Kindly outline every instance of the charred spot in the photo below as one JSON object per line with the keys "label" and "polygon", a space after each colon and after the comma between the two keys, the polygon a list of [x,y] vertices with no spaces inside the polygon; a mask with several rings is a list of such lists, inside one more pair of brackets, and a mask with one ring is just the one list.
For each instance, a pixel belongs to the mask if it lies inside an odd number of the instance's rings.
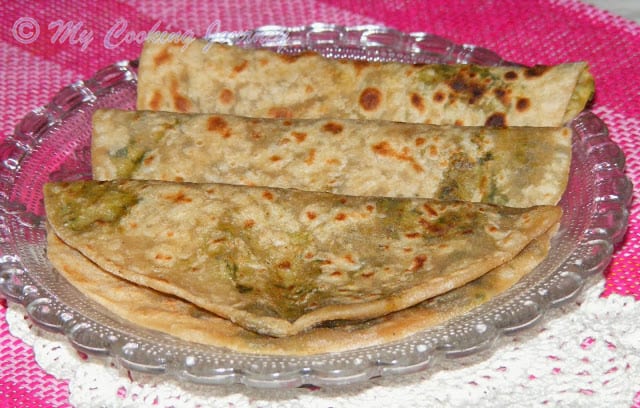
{"label": "charred spot", "polygon": [[413,233],[409,233],[405,234],[406,237],[412,239],[413,239],[417,238],[421,236],[421,234],[417,232],[411,232]]}
{"label": "charred spot", "polygon": [[273,200],[273,194],[269,191],[264,191],[261,196],[267,200]]}
{"label": "charred spot", "polygon": [[307,211],[306,214],[306,215],[309,220],[313,220],[317,218],[317,214],[316,213],[311,211]]}
{"label": "charred spot", "polygon": [[369,272],[362,273],[361,276],[365,278],[368,278],[374,276],[375,273],[373,271],[369,271]]}
{"label": "charred spot", "polygon": [[277,155],[274,155],[269,158],[271,160],[269,161],[276,162],[282,160],[282,158],[281,157]]}
{"label": "charred spot", "polygon": [[232,91],[228,89],[224,88],[220,93],[219,97],[220,101],[224,104],[228,104],[232,102],[234,97],[234,95]]}
{"label": "charred spot", "polygon": [[291,267],[291,262],[289,261],[284,261],[278,264],[277,263],[277,267],[283,269],[290,269]]}
{"label": "charred spot", "polygon": [[507,80],[515,80],[518,78],[518,74],[514,71],[507,71],[504,75],[504,79]]}
{"label": "charred spot", "polygon": [[382,94],[378,89],[374,88],[367,88],[362,91],[359,100],[360,106],[367,111],[371,111],[376,110],[379,106],[381,102],[382,98]]}
{"label": "charred spot", "polygon": [[459,120],[455,120],[454,125],[457,126],[464,126],[464,122],[462,120],[458,119]]}
{"label": "charred spot", "polygon": [[307,135],[306,133],[302,132],[292,132],[292,134],[298,143],[300,143],[304,141],[306,139]]}
{"label": "charred spot", "polygon": [[375,207],[374,205],[369,204],[367,205],[366,206],[367,211],[372,212],[374,211]]}
{"label": "charred spot", "polygon": [[465,71],[461,71],[458,75],[451,80],[447,82],[448,86],[458,95],[462,94],[467,96],[468,102],[470,104],[474,104],[479,101],[486,92],[486,84],[472,79],[468,73],[466,78],[464,75]]}
{"label": "charred spot", "polygon": [[422,112],[425,110],[425,106],[423,98],[419,94],[415,93],[411,93],[411,103],[418,111]]}
{"label": "charred spot", "polygon": [[280,118],[289,119],[293,117],[293,113],[290,109],[282,107],[274,107],[269,109],[268,114],[271,117],[276,118]]}
{"label": "charred spot", "polygon": [[229,138],[231,135],[231,131],[225,119],[221,117],[217,116],[211,116],[207,122],[207,130],[219,133],[223,138]]}
{"label": "charred spot", "polygon": [[529,109],[530,105],[530,100],[527,98],[519,98],[517,101],[516,105],[516,109],[520,112],[523,112]]}
{"label": "charred spot", "polygon": [[535,65],[535,66],[525,69],[524,74],[525,77],[528,78],[540,77],[541,76],[551,68],[549,66],[541,65]]}
{"label": "charred spot", "polygon": [[341,124],[333,122],[327,122],[322,128],[323,131],[328,132],[334,134],[338,134],[342,132],[343,131],[343,127]]}
{"label": "charred spot", "polygon": [[439,91],[434,94],[433,99],[434,102],[439,103],[444,101],[446,97],[445,94]]}
{"label": "charred spot", "polygon": [[292,124],[293,123],[289,120],[284,120],[283,122],[282,120],[282,125],[285,126],[291,126]]}
{"label": "charred spot", "polygon": [[348,262],[352,264],[355,264],[355,262],[352,255],[350,254],[348,254],[344,256],[344,259]]}
{"label": "charred spot", "polygon": [[249,220],[245,220],[244,224],[244,228],[248,229],[253,227],[255,224],[256,223],[255,220],[251,219],[247,219]]}
{"label": "charred spot", "polygon": [[150,165],[153,161],[155,156],[151,155],[147,157],[143,160],[143,163],[146,165]]}
{"label": "charred spot", "polygon": [[345,204],[347,203],[347,199],[343,197],[344,198],[340,198],[339,201],[340,203],[344,205]]}
{"label": "charred spot", "polygon": [[307,259],[312,259],[314,256],[315,255],[311,252],[308,252],[303,256]]}
{"label": "charred spot", "polygon": [[347,217],[347,215],[343,213],[338,213],[335,218],[336,220],[341,221],[345,220]]}
{"label": "charred spot", "polygon": [[493,92],[497,99],[505,106],[509,104],[511,99],[510,90],[507,90],[499,88],[500,89],[495,89]]}
{"label": "charred spot", "polygon": [[485,122],[485,126],[492,127],[505,127],[507,126],[505,113],[500,112],[495,112],[489,116]]}
{"label": "charred spot", "polygon": [[160,254],[156,254],[155,258],[156,260],[167,261],[171,260],[174,258],[170,255],[162,254],[158,253]]}
{"label": "charred spot", "polygon": [[426,142],[425,138],[419,137],[415,139],[415,144],[417,147],[421,146]]}
{"label": "charred spot", "polygon": [[180,176],[176,176],[175,178],[174,176],[174,181],[179,182],[184,182],[184,178]]}
{"label": "charred spot", "polygon": [[342,272],[340,271],[335,271],[331,273],[330,276],[337,277],[338,277],[342,276]]}

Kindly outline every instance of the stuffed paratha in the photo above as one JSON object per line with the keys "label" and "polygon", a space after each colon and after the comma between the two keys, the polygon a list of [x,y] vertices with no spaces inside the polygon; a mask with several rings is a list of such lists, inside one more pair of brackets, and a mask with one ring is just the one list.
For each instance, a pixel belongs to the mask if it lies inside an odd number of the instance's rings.
{"label": "stuffed paratha", "polygon": [[211,184],[188,184],[142,181],[47,183],[44,193],[47,218],[57,236],[104,270],[139,284],[180,297],[258,333],[276,336],[292,335],[326,321],[340,319],[370,319],[411,306],[465,284],[513,258],[529,243],[557,223],[562,211],[552,205],[521,209],[463,202],[440,202],[422,199],[360,197],[282,189]]}
{"label": "stuffed paratha", "polygon": [[343,351],[372,346],[400,340],[467,312],[473,308],[488,301],[511,287],[543,260],[548,251],[550,238],[556,229],[552,228],[530,244],[513,259],[466,285],[406,309],[372,320],[328,327],[317,327],[295,335],[279,338],[261,335],[243,328],[181,299],[129,282],[101,269],[77,251],[65,244],[53,233],[48,234],[48,257],[57,270],[84,295],[97,302],[114,314],[139,326],[163,332],[184,340],[224,348],[243,353],[278,355],[305,355]]}
{"label": "stuffed paratha", "polygon": [[557,204],[567,184],[571,155],[571,131],[567,128],[495,128],[440,126],[379,121],[258,119],[228,115],[194,114],[142,111],[99,110],[93,115],[92,166],[94,178],[100,180],[123,178],[194,182],[215,182],[324,191],[340,194],[415,197],[484,202],[516,207]]}
{"label": "stuffed paratha", "polygon": [[196,40],[188,44],[155,41],[151,38],[145,44],[140,58],[137,109],[185,112],[212,112],[261,117],[381,119],[404,122],[477,126],[562,126],[583,109],[593,93],[593,80],[584,63],[573,63],[554,66],[516,67],[488,67],[468,65],[410,65],[393,62],[385,63],[329,59],[311,52],[294,55],[285,55],[266,50],[246,49]]}

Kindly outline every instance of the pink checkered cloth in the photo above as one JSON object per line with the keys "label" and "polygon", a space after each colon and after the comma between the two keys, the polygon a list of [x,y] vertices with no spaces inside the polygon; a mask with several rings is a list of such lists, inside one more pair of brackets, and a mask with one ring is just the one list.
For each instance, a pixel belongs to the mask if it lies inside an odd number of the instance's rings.
{"label": "pink checkered cloth", "polygon": [[[367,0],[295,0],[291,1],[267,0],[256,3],[250,0],[223,0],[212,2],[198,2],[198,6],[175,0],[135,0],[126,3],[78,2],[67,1],[51,2],[42,0],[29,2],[4,2],[0,10],[0,54],[4,63],[0,64],[1,140],[12,132],[13,128],[28,111],[47,102],[60,88],[74,81],[87,78],[100,68],[120,60],[137,58],[141,47],[136,41],[122,41],[126,34],[146,31],[155,25],[158,30],[190,30],[201,36],[216,22],[220,31],[240,31],[273,24],[291,26],[322,22],[344,25],[381,24],[407,32],[424,31],[439,35],[458,43],[474,44],[491,49],[506,59],[527,64],[550,64],[582,60],[588,61],[597,84],[597,93],[594,109],[607,124],[612,137],[626,152],[628,174],[636,186],[640,184],[639,142],[640,130],[640,26],[636,24],[573,0],[435,0],[427,1],[393,0],[373,3]],[[6,304],[0,302],[0,406],[43,407],[69,407],[67,383],[49,375],[36,365],[31,348],[9,334],[5,320]],[[640,255],[638,201],[636,196],[631,212],[627,237],[615,254],[606,275],[605,297],[611,292],[640,298]],[[70,22],[78,31],[68,37],[56,35],[57,26]]]}

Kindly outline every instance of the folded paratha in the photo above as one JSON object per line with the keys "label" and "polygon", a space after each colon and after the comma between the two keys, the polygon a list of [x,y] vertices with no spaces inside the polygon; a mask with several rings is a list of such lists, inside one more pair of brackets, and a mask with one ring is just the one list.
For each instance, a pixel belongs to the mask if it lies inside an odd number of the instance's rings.
{"label": "folded paratha", "polygon": [[420,199],[351,196],[283,189],[212,184],[190,184],[130,180],[110,182],[88,181],[46,184],[44,192],[47,219],[56,235],[102,269],[128,280],[184,299],[257,333],[275,336],[293,335],[325,321],[370,319],[406,308],[465,284],[512,259],[527,245],[558,222],[562,211],[558,207],[544,206],[521,209],[463,202],[442,202]]}
{"label": "folded paratha", "polygon": [[331,119],[260,119],[228,115],[141,111],[99,110],[93,115],[92,166],[94,178],[100,180],[123,178],[195,182],[212,182],[325,191],[339,194],[414,197],[484,202],[516,207],[557,204],[566,187],[571,159],[571,131],[567,128],[497,128],[440,126],[382,121],[362,121]]}
{"label": "folded paratha", "polygon": [[53,233],[48,234],[48,257],[57,270],[84,295],[102,305],[113,314],[139,326],[160,331],[184,340],[225,348],[242,353],[277,355],[306,355],[344,351],[397,341],[463,314],[493,298],[511,287],[545,258],[549,248],[549,239],[556,229],[552,228],[528,245],[523,251],[511,260],[468,284],[414,306],[376,319],[314,328],[292,336],[277,338],[262,335],[252,332],[181,299],[129,282],[105,271],[90,261],[79,252],[65,244]]}
{"label": "folded paratha", "polygon": [[469,65],[411,65],[392,62],[386,63],[328,59],[311,52],[294,55],[283,55],[268,50],[246,49],[196,40],[188,44],[163,42],[150,39],[145,44],[140,58],[137,109],[185,112],[208,112],[260,117],[378,119],[405,122],[475,126],[561,126],[570,120],[585,107],[594,90],[593,81],[585,63],[572,63],[553,66],[518,67],[511,66],[489,67]]}

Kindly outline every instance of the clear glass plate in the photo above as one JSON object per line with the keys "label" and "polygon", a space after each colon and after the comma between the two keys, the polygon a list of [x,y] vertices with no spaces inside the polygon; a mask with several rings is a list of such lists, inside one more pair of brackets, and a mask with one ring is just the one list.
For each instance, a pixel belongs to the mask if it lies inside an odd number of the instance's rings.
{"label": "clear glass plate", "polygon": [[[76,291],[51,267],[46,258],[42,187],[47,180],[69,180],[91,177],[89,150],[92,112],[98,108],[111,107],[134,109],[136,93],[136,62],[123,62],[101,69],[93,78],[67,86],[48,104],[27,114],[16,128],[15,133],[0,145],[0,293],[10,300],[24,305],[29,316],[41,327],[64,334],[73,345],[81,351],[109,356],[127,368],[205,384],[243,383],[249,386],[276,388],[311,384],[323,386],[354,383],[375,377],[409,373],[433,367],[436,360],[468,355],[491,347],[498,336],[529,327],[541,319],[548,309],[575,297],[592,276],[600,274],[609,263],[615,244],[621,240],[626,230],[632,186],[624,174],[624,155],[610,139],[605,124],[591,112],[584,112],[573,121],[573,160],[568,188],[560,204],[564,211],[560,230],[553,240],[551,253],[542,264],[506,293],[460,317],[397,342],[344,352],[303,357],[249,355],[184,341],[113,318],[105,310]],[[406,34],[379,26],[344,27],[315,23],[311,26],[291,28],[269,26],[245,33],[218,33],[211,40],[250,47],[265,47],[288,53],[311,49],[330,57],[418,63],[472,63],[488,65],[512,65],[491,51],[468,45],[457,45],[439,37],[423,33]]]}

